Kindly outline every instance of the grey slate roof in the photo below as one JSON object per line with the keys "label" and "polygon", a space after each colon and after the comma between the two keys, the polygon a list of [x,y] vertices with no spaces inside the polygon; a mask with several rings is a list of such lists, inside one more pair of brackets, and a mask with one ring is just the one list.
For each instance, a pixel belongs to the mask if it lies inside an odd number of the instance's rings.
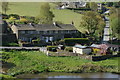
{"label": "grey slate roof", "polygon": [[16,26],[18,30],[35,30],[39,31],[50,30],[76,30],[76,28],[71,24],[55,24],[57,25],[51,24],[31,24],[33,25],[27,24],[17,24],[14,26]]}
{"label": "grey slate roof", "polygon": [[87,48],[90,48],[87,46],[83,46],[78,44],[73,47],[84,49]]}

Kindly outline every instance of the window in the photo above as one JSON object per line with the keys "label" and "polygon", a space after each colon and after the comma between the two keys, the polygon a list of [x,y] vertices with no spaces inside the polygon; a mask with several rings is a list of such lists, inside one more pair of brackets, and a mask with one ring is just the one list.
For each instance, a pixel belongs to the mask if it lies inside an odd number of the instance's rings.
{"label": "window", "polygon": [[68,30],[65,30],[65,33],[68,33]]}
{"label": "window", "polygon": [[44,31],[44,34],[47,34],[47,31]]}
{"label": "window", "polygon": [[54,32],[52,30],[48,32],[51,34]]}
{"label": "window", "polygon": [[73,31],[76,33],[77,33],[77,30]]}
{"label": "window", "polygon": [[62,31],[61,29],[61,33],[64,33],[63,29]]}
{"label": "window", "polygon": [[51,33],[49,32],[51,31],[47,31],[47,34]]}
{"label": "window", "polygon": [[53,30],[53,33],[55,33],[55,30]]}
{"label": "window", "polygon": [[58,32],[59,33],[61,33],[60,29]]}
{"label": "window", "polygon": [[20,33],[24,34],[26,32],[24,31],[20,31]]}
{"label": "window", "polygon": [[29,34],[33,34],[35,32],[33,31],[28,31]]}
{"label": "window", "polygon": [[58,33],[57,29],[55,32],[56,33]]}
{"label": "window", "polygon": [[39,31],[39,34],[43,34],[43,31]]}
{"label": "window", "polygon": [[71,32],[69,31],[68,29],[67,33]]}
{"label": "window", "polygon": [[39,32],[41,31],[37,31],[37,34],[41,33]]}

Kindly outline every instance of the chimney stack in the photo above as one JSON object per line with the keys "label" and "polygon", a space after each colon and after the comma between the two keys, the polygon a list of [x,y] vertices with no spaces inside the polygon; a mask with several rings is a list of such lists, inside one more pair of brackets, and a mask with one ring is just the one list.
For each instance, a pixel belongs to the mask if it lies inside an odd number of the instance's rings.
{"label": "chimney stack", "polygon": [[53,25],[56,26],[56,22],[53,22]]}
{"label": "chimney stack", "polygon": [[74,22],[72,21],[71,25],[74,25]]}
{"label": "chimney stack", "polygon": [[29,26],[33,27],[34,25],[31,23],[29,23]]}

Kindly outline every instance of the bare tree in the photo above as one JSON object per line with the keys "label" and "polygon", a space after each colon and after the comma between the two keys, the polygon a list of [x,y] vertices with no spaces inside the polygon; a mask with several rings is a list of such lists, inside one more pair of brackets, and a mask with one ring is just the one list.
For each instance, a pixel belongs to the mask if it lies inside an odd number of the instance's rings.
{"label": "bare tree", "polygon": [[5,15],[6,13],[9,9],[9,3],[7,2],[2,2],[2,10],[4,11]]}

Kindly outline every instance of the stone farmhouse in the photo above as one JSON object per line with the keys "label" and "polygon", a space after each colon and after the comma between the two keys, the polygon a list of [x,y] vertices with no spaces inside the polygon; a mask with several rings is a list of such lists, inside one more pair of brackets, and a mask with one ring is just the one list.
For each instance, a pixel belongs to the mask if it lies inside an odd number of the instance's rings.
{"label": "stone farmhouse", "polygon": [[15,24],[11,26],[11,28],[14,34],[15,32],[17,39],[23,41],[28,42],[32,42],[32,40],[37,39],[39,39],[45,42],[49,42],[61,39],[68,37],[73,38],[71,37],[75,37],[74,34],[78,33],[77,29],[75,28],[73,24],[56,24],[55,22],[52,24],[31,24],[33,23],[25,24]]}

